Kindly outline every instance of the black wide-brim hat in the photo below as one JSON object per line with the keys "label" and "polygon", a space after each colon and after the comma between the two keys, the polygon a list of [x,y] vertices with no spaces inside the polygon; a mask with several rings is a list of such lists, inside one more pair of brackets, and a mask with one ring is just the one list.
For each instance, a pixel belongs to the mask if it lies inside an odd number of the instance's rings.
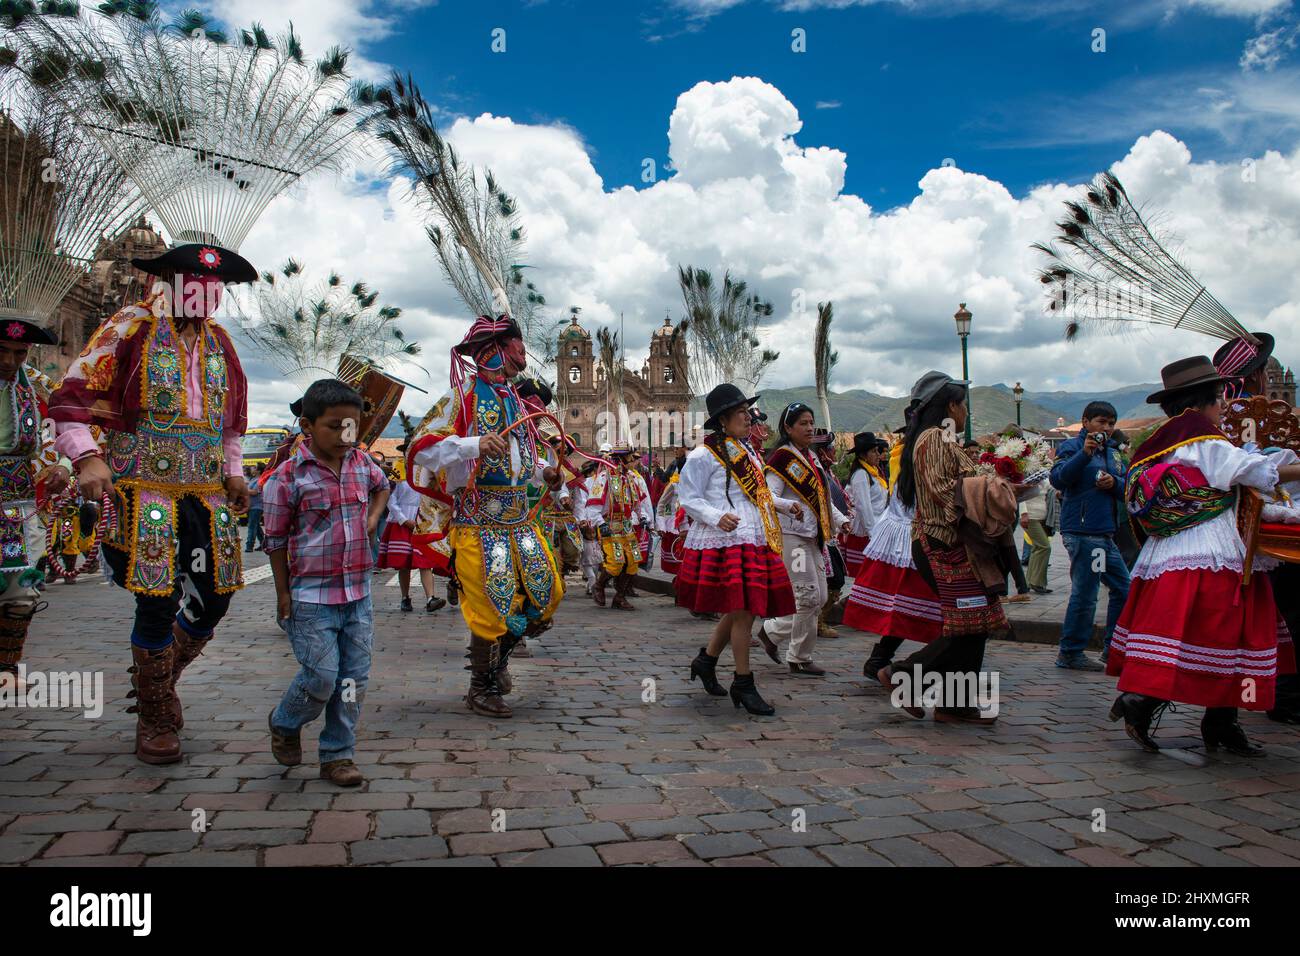
{"label": "black wide-brim hat", "polygon": [[1195,387],[1226,382],[1228,378],[1220,374],[1211,360],[1205,356],[1195,356],[1178,360],[1162,368],[1161,373],[1163,389],[1147,396],[1146,403],[1159,405],[1171,396]]}
{"label": "black wide-brim hat", "polygon": [[251,263],[236,252],[214,245],[189,243],[176,246],[160,256],[148,259],[135,258],[130,261],[134,267],[151,275],[164,275],[177,272],[197,276],[212,276],[226,283],[249,283],[257,280],[257,273]]}
{"label": "black wide-brim hat", "polygon": [[1234,378],[1246,378],[1265,366],[1271,357],[1275,344],[1274,336],[1264,332],[1253,332],[1249,333],[1258,341],[1255,354],[1244,365],[1232,370],[1223,370],[1223,364],[1235,350],[1241,348],[1248,349],[1252,347],[1248,341],[1241,337],[1228,341],[1216,351],[1212,361],[1215,367]]}
{"label": "black wide-brim hat", "polygon": [[31,318],[0,314],[0,341],[9,342],[24,345],[56,345],[59,340],[57,335]]}
{"label": "black wide-brim hat", "polygon": [[481,347],[495,341],[503,342],[513,338],[523,339],[523,335],[516,321],[512,317],[504,316],[499,317],[498,322],[502,321],[506,323],[504,327],[493,330],[485,329],[467,338],[452,348],[454,352],[465,355],[471,355]]}
{"label": "black wide-brim hat", "polygon": [[709,416],[704,425],[706,430],[715,430],[718,426],[721,415],[743,405],[751,405],[759,399],[759,395],[748,397],[736,386],[731,383],[722,383],[713,389],[706,398],[706,406]]}
{"label": "black wide-brim hat", "polygon": [[537,397],[544,406],[549,406],[553,399],[553,392],[547,384],[539,379],[533,378],[525,378],[517,383],[517,393],[522,398],[533,396]]}
{"label": "black wide-brim hat", "polygon": [[859,433],[854,436],[854,449],[855,455],[864,455],[886,443],[882,440],[877,438],[873,432],[868,431]]}

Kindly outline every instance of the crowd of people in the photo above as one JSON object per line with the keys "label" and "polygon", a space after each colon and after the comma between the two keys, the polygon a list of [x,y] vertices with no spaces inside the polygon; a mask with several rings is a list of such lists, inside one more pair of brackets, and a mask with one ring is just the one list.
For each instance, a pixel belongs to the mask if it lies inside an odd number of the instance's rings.
{"label": "crowd of people", "polygon": [[[706,691],[758,716],[776,713],[760,692],[750,658],[755,647],[799,677],[822,678],[818,641],[837,636],[830,612],[842,612],[841,626],[875,636],[862,670],[914,718],[933,708],[935,722],[990,724],[997,716],[960,691],[984,666],[987,640],[1008,626],[1002,602],[1024,591],[1045,595],[1051,536],[1060,531],[1069,557],[1071,589],[1056,664],[1068,670],[1107,670],[1121,691],[1110,713],[1142,747],[1154,751],[1153,722],[1173,702],[1203,706],[1205,744],[1257,756],[1236,715],[1242,707],[1296,723],[1294,675],[1294,587],[1276,595],[1268,573],[1246,578],[1236,514],[1241,486],[1267,493],[1300,477],[1295,454],[1232,444],[1220,428],[1226,388],[1236,397],[1258,390],[1267,349],[1256,339],[1217,357],[1185,359],[1163,369],[1164,387],[1149,398],[1169,417],[1126,458],[1112,406],[1094,401],[1083,412],[1078,435],[1058,448],[1047,480],[1016,482],[986,470],[959,438],[969,412],[969,383],[932,370],[914,383],[902,424],[889,436],[858,432],[844,462],[811,407],[795,401],[769,417],[738,386],[725,382],[707,394],[706,438],[657,469],[624,444],[583,452],[564,434],[546,386],[527,378],[521,331],[509,317],[477,319],[454,350],[449,389],[410,433],[392,466],[354,441],[366,401],[345,381],[322,378],[291,406],[300,426],[266,465],[245,476],[238,443],[246,424],[246,385],[232,342],[211,322],[176,319],[155,295],[107,320],[41,406],[23,362],[40,329],[15,321],[0,329],[0,376],[14,401],[0,403],[0,430],[11,462],[7,517],[0,669],[15,676],[40,585],[29,518],[36,488],[103,508],[102,517],[80,515],[113,582],[133,593],[137,608],[130,640],[137,757],[148,764],[180,761],[184,710],[176,687],[185,670],[205,651],[243,581],[241,555],[258,547],[268,554],[282,627],[301,667],[267,720],[271,752],[286,767],[302,763],[301,729],[322,715],[320,776],[343,787],[363,781],[353,759],[375,632],[370,580],[377,568],[397,571],[402,612],[412,611],[411,572],[418,571],[428,612],[442,608],[433,580],[441,576],[468,629],[466,706],[479,716],[510,718],[510,660],[553,624],[570,573],[580,575],[595,606],[633,612],[634,580],[657,546],[661,568],[675,575],[676,602],[711,629],[688,671]],[[218,267],[185,246],[136,266],[167,279],[216,271],[229,282],[244,274],[238,254],[224,250]],[[1109,598],[1100,662],[1086,656],[1101,585]],[[50,464],[37,471],[40,406],[55,424]],[[720,658],[729,647],[734,671],[729,688],[719,678]],[[1016,525],[1023,527],[1027,556],[1013,544]],[[1285,581],[1292,565],[1269,573]]]}

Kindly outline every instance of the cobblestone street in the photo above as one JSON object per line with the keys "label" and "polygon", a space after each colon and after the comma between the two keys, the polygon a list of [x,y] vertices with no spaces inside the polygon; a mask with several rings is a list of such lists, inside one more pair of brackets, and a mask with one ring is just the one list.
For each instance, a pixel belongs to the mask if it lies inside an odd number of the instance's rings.
{"label": "cobblestone street", "polygon": [[[848,630],[818,648],[826,679],[794,677],[755,650],[757,684],[778,711],[773,719],[752,718],[687,682],[688,665],[708,630],[664,597],[644,594],[635,614],[597,609],[574,587],[530,658],[513,663],[515,719],[492,722],[464,709],[463,626],[458,611],[401,614],[387,574],[375,577],[376,657],[363,714],[357,760],[369,782],[358,791],[341,791],[316,778],[314,723],[304,735],[305,765],[287,771],[271,758],[265,717],[297,669],[286,639],[274,624],[274,590],[265,576],[239,594],[210,651],[188,671],[180,686],[186,714],[183,763],[154,768],[135,761],[126,703],[130,598],[97,578],[48,588],[50,606],[33,627],[25,662],[31,670],[103,670],[107,700],[102,718],[88,720],[73,710],[27,709],[0,711],[0,863],[34,865],[619,865],[1296,865],[1300,860],[1300,752],[1296,730],[1245,713],[1246,732],[1269,749],[1261,761],[1204,754],[1197,733],[1199,710],[1167,714],[1157,736],[1171,750],[1145,755],[1105,715],[1115,692],[1112,678],[1055,669],[1053,646],[992,641],[985,665],[1000,674],[1001,716],[992,729],[912,721],[860,675],[871,638]],[[719,673],[730,682],[728,654]]]}

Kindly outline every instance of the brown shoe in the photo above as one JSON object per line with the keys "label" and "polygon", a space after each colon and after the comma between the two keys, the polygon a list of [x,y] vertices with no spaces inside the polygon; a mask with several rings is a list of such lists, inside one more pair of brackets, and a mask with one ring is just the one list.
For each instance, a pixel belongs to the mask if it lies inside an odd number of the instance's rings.
{"label": "brown shoe", "polygon": [[154,651],[132,645],[133,665],[130,669],[133,689],[127,694],[138,702],[127,710],[137,714],[136,743],[136,757],[143,762],[155,765],[177,763],[182,757],[181,747],[174,722],[171,695],[171,676],[174,663],[174,644]]}
{"label": "brown shoe", "polygon": [[321,764],[319,777],[341,787],[356,787],[365,782],[365,778],[351,759],[341,759]]}
{"label": "brown shoe", "polygon": [[302,753],[300,732],[291,732],[277,730],[273,723],[274,708],[268,716],[268,725],[271,736],[271,751],[277,762],[286,767],[296,766],[302,764]]}
{"label": "brown shoe", "polygon": [[777,644],[770,639],[766,634],[765,629],[760,622],[756,635],[768,657],[775,663],[780,664],[781,662]]}
{"label": "brown shoe", "polygon": [[789,662],[789,668],[791,673],[799,675],[814,676],[820,677],[825,675],[826,671],[818,666],[811,662]]}
{"label": "brown shoe", "polygon": [[934,712],[934,719],[936,723],[957,723],[981,725],[986,726],[994,724],[997,720],[997,716],[985,716],[976,708],[958,708],[946,709],[936,708]]}

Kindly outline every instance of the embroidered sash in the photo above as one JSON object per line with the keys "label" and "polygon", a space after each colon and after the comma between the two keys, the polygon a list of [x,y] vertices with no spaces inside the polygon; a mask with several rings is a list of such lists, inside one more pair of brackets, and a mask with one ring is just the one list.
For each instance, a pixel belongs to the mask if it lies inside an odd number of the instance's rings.
{"label": "embroidered sash", "polygon": [[748,499],[755,505],[759,512],[768,546],[775,554],[782,555],[783,541],[774,503],[759,464],[743,444],[730,436],[723,438],[714,433],[705,438],[703,443],[731,475]]}
{"label": "embroidered sash", "polygon": [[818,520],[818,544],[823,544],[832,538],[830,523],[830,506],[827,489],[819,468],[809,463],[807,459],[788,446],[777,448],[768,458],[767,468],[779,476],[793,489],[815,514]]}
{"label": "embroidered sash", "polygon": [[1225,491],[1210,486],[1202,472],[1193,466],[1160,460],[1180,447],[1200,441],[1228,439],[1201,414],[1189,410],[1160,426],[1138,449],[1129,471],[1126,490],[1127,510],[1140,538],[1148,536],[1167,537],[1217,517],[1235,505],[1236,490]]}

